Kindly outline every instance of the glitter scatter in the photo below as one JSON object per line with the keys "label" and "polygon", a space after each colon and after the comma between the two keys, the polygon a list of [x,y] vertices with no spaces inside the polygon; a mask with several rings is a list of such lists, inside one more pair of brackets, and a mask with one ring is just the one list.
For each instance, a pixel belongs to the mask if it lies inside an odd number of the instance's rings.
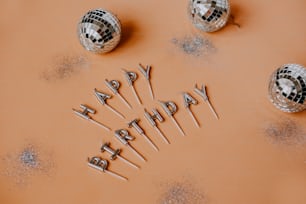
{"label": "glitter scatter", "polygon": [[49,81],[62,80],[70,77],[77,73],[79,73],[80,70],[85,69],[89,67],[89,61],[85,56],[81,55],[64,55],[56,57],[55,57],[53,62],[50,68],[44,71],[41,75],[44,80]]}
{"label": "glitter scatter", "polygon": [[182,38],[174,38],[172,39],[172,43],[178,47],[181,51],[188,55],[197,56],[195,57],[208,55],[213,53],[216,52],[216,49],[212,42],[208,39],[202,36],[198,35],[192,35],[190,36],[186,36]]}
{"label": "glitter scatter", "polygon": [[38,167],[39,166],[39,162],[37,156],[38,156],[37,153],[34,148],[30,147],[26,147],[21,153],[19,157],[21,164],[26,168],[33,168],[33,169]]}
{"label": "glitter scatter", "polygon": [[4,165],[4,169],[1,169],[1,174],[6,177],[9,177],[11,181],[15,184],[22,186],[26,186],[35,175],[43,175],[50,176],[55,166],[53,159],[51,154],[41,150],[41,148],[31,144],[24,146],[21,150],[16,152],[12,152],[1,157],[1,160]]}
{"label": "glitter scatter", "polygon": [[265,127],[264,131],[266,136],[272,144],[285,145],[297,146],[302,145],[306,143],[306,133],[300,124],[290,119],[285,118],[280,120],[279,121],[271,122]]}
{"label": "glitter scatter", "polygon": [[160,204],[202,204],[206,203],[206,201],[204,193],[195,187],[196,186],[189,181],[176,181],[174,182],[170,182],[165,184],[164,183],[162,188],[163,192],[160,197],[157,203]]}

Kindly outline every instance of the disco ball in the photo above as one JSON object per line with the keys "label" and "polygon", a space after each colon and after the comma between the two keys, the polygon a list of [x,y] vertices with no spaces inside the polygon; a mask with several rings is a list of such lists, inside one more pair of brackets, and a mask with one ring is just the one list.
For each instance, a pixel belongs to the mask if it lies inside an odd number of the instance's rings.
{"label": "disco ball", "polygon": [[208,32],[213,32],[218,30],[222,28],[227,23],[230,13],[230,8],[229,1],[227,0],[189,0],[188,11],[188,16],[189,14],[191,20],[195,27],[203,31]]}
{"label": "disco ball", "polygon": [[276,70],[272,75],[270,80],[269,89],[269,97],[272,103],[279,109],[285,112],[298,112],[302,111],[306,109],[306,104],[305,100],[306,96],[306,68],[300,65],[296,64],[285,64]]}
{"label": "disco ball", "polygon": [[90,51],[97,53],[105,53],[110,51],[114,49],[118,44],[120,40],[121,36],[121,25],[119,20],[113,14],[108,11],[101,9],[95,9],[86,13],[81,19],[78,25],[78,34],[80,42],[84,48]]}

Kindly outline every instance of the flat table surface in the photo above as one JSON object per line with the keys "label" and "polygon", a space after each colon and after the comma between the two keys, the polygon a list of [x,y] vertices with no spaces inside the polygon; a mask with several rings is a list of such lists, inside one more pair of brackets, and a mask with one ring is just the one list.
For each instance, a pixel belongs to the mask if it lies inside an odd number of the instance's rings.
{"label": "flat table surface", "polygon": [[[187,203],[236,204],[241,203],[306,204],[306,113],[290,114],[280,112],[269,102],[267,94],[269,78],[272,72],[284,63],[297,63],[305,66],[306,40],[306,0],[253,1],[231,0],[233,20],[241,26],[230,23],[221,30],[210,34],[201,32],[194,28],[187,16],[187,1],[95,0],[90,1],[68,0],[38,1],[2,0],[0,4],[1,45],[0,64],[1,69],[0,80],[0,203],[6,204],[65,203],[81,204],[88,203]],[[121,21],[123,29],[121,42],[116,49],[104,56],[87,52],[79,43],[76,30],[79,18],[92,8],[104,8],[116,14]],[[80,104],[86,104],[98,110],[93,118],[114,129],[127,128],[127,121],[140,117],[140,125],[159,148],[159,152],[154,151],[143,138],[133,130],[129,129],[136,138],[131,144],[149,160],[145,163],[116,141],[112,132],[108,132],[73,114],[72,108],[78,108]],[[142,169],[136,170],[118,160],[110,162],[109,169],[128,178],[128,182],[122,181],[87,166],[87,157],[98,156],[109,159],[109,154],[99,152],[102,142],[110,142],[113,148],[122,148],[121,155],[139,165]],[[104,79],[118,79],[122,85],[120,92],[133,105],[133,110],[128,109],[116,95],[108,103],[124,114],[127,119],[122,120],[98,102],[93,93],[94,88],[111,94],[104,83]],[[144,109],[158,108],[166,121],[158,125],[170,141],[170,145],[165,144],[154,129],[144,119]],[[187,134],[182,136],[160,106],[157,100],[174,101],[179,109],[175,117]],[[190,92],[200,103],[191,109],[202,126],[197,128],[183,105],[182,91]],[[134,85],[144,105],[138,105],[122,74],[122,68],[137,72],[139,77]],[[196,84],[206,84],[209,98],[221,119],[216,120],[205,102],[192,91]],[[152,66],[151,80],[156,99],[151,99],[146,81],[137,68],[139,63]]]}

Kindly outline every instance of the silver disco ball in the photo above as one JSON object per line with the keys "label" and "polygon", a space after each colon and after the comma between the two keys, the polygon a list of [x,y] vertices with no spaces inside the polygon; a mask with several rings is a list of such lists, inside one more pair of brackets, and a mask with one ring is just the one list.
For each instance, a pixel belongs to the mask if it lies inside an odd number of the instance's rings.
{"label": "silver disco ball", "polygon": [[121,36],[121,25],[119,19],[112,14],[108,11],[101,9],[95,9],[86,13],[81,19],[78,25],[78,34],[80,42],[84,48],[90,51],[97,53],[105,53],[110,51],[115,48],[118,44],[120,40]]}
{"label": "silver disco ball", "polygon": [[306,68],[300,65],[296,64],[285,64],[276,70],[272,75],[270,80],[269,89],[269,97],[272,103],[279,109],[285,112],[298,112],[302,111],[306,109],[306,104],[305,100],[306,96]]}
{"label": "silver disco ball", "polygon": [[188,11],[188,16],[189,14],[191,20],[195,27],[203,31],[208,32],[213,32],[218,30],[222,28],[227,22],[230,15],[230,8],[229,1],[227,0],[189,0]]}

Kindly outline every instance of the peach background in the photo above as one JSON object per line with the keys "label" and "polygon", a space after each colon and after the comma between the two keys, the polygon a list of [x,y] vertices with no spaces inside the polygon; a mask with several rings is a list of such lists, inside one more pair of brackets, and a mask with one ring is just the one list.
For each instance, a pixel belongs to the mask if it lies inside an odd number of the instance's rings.
{"label": "peach background", "polygon": [[[282,117],[298,120],[302,124],[306,124],[305,113],[290,115],[280,112],[273,107],[267,99],[267,81],[273,70],[283,63],[295,62],[306,65],[305,56],[306,26],[305,0],[255,1],[232,0],[232,10],[236,20],[242,27],[238,29],[232,25],[227,26],[219,32],[211,34],[201,34],[212,40],[217,49],[216,53],[203,58],[183,55],[171,42],[172,38],[199,33],[190,23],[186,15],[187,1],[144,1],[138,0],[94,1],[40,1],[2,0],[0,4],[1,41],[0,108],[0,155],[11,152],[29,140],[41,143],[45,148],[53,151],[56,167],[54,175],[49,178],[34,175],[28,188],[15,187],[9,177],[0,177],[0,203],[72,203],[76,204],[89,203],[155,203],[161,193],[158,184],[168,179],[175,180],[187,176],[195,180],[199,189],[203,189],[208,197],[210,203],[225,203],[229,204],[248,203],[302,204],[306,202],[306,156],[305,145],[298,149],[278,146],[267,142],[262,130],[266,122]],[[102,141],[111,141],[113,146],[122,147],[113,139],[111,134],[73,115],[71,109],[85,103],[97,109],[98,114],[93,117],[115,129],[126,127],[126,123],[98,104],[93,94],[93,87],[109,92],[102,81],[106,78],[123,81],[122,93],[135,108],[133,112],[128,110],[116,96],[109,102],[130,118],[141,117],[141,125],[160,148],[160,152],[156,153],[141,137],[131,144],[149,159],[145,165],[125,148],[121,154],[143,167],[139,172],[118,161],[111,163],[110,169],[129,178],[129,182],[123,182],[89,168],[84,160],[89,156],[99,155],[99,148]],[[139,62],[152,65],[152,85],[158,99],[175,101],[181,109],[176,116],[186,132],[186,137],[181,137],[169,119],[159,126],[173,144],[165,145],[143,118],[143,107],[138,106],[122,75],[121,68],[136,70],[136,66]],[[112,52],[103,56],[87,53],[79,44],[76,34],[76,25],[80,17],[89,9],[101,7],[113,11],[122,21],[125,36],[119,47]],[[86,55],[91,65],[68,78],[51,82],[44,81],[40,76],[52,63],[54,56],[75,54]],[[201,129],[196,128],[182,106],[181,91],[191,91],[195,82],[207,84],[210,97],[221,119],[216,121],[206,105],[202,101],[192,109],[202,125]],[[151,101],[144,78],[140,77],[135,86],[147,108],[157,107],[161,110],[156,101]]]}

